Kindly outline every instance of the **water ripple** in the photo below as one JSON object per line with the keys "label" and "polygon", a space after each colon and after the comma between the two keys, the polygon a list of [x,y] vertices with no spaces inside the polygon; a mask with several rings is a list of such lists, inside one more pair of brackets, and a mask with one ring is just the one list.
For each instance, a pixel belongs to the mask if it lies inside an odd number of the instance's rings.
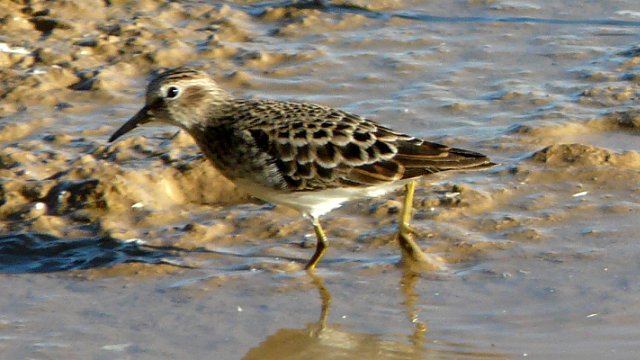
{"label": "water ripple", "polygon": [[151,264],[168,263],[167,259],[172,257],[170,252],[154,249],[143,249],[134,242],[122,242],[109,237],[95,237],[76,239],[65,239],[46,234],[32,233],[17,233],[0,236],[0,272],[9,273],[41,273],[114,266],[123,263],[138,262]]}

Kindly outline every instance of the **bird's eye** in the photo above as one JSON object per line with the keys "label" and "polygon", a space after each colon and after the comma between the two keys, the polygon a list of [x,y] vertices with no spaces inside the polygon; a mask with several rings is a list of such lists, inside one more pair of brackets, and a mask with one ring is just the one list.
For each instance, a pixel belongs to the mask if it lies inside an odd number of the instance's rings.
{"label": "bird's eye", "polygon": [[179,89],[177,87],[173,86],[172,86],[168,88],[166,94],[166,98],[173,98],[177,97],[179,93]]}

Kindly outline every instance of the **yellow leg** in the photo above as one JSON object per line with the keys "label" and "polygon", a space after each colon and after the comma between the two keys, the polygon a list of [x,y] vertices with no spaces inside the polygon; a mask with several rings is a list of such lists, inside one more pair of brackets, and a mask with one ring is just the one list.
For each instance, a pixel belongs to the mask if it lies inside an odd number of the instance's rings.
{"label": "yellow leg", "polygon": [[409,225],[412,217],[412,213],[413,201],[415,189],[415,181],[410,181],[406,186],[406,192],[400,219],[400,232],[404,234],[410,233],[411,230]]}
{"label": "yellow leg", "polygon": [[400,218],[398,241],[402,251],[403,260],[409,260],[413,262],[422,262],[426,261],[426,256],[414,240],[411,235],[410,223],[411,219],[413,203],[413,197],[415,189],[415,182],[411,181],[406,186],[406,193]]}
{"label": "yellow leg", "polygon": [[317,239],[317,244],[315,252],[305,267],[306,270],[314,270],[316,265],[320,260],[325,252],[328,246],[328,241],[327,243],[326,237],[318,219],[316,218],[312,218],[312,221]]}
{"label": "yellow leg", "polygon": [[441,270],[446,268],[445,261],[438,256],[431,254],[425,254],[414,240],[412,236],[412,232],[410,225],[413,203],[413,197],[415,189],[415,183],[412,181],[406,185],[406,193],[402,211],[400,217],[398,241],[402,251],[402,258],[401,262],[408,270],[419,272],[424,271]]}

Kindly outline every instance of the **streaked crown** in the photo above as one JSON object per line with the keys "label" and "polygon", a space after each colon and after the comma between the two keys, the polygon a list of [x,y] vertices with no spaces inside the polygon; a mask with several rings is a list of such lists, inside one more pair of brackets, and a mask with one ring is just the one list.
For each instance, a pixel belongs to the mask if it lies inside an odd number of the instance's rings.
{"label": "streaked crown", "polygon": [[147,87],[146,96],[146,105],[149,109],[149,114],[153,116],[155,120],[175,125],[187,129],[191,128],[195,123],[202,123],[203,119],[215,112],[215,108],[220,106],[232,98],[230,94],[220,87],[207,73],[189,68],[176,68],[162,73],[155,77]]}

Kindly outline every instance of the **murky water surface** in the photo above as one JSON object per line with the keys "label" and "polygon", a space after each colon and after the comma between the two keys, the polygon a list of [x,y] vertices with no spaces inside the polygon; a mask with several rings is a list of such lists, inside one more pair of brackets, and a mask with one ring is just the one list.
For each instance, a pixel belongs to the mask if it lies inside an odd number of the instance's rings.
{"label": "murky water surface", "polygon": [[[637,108],[640,79],[640,5],[632,0],[611,2],[557,1],[238,1],[234,2],[82,1],[0,3],[0,287],[0,359],[142,359],[175,358],[256,359],[602,359],[632,359],[640,350],[640,244],[640,112]],[[152,125],[137,130],[116,144],[107,144],[108,136],[140,107],[150,72],[179,65],[197,66],[213,74],[223,87],[240,96],[309,101],[340,107],[420,137],[485,153],[501,165],[487,171],[440,175],[422,180],[416,195],[414,221],[417,239],[426,252],[445,261],[442,270],[417,274],[402,269],[395,239],[400,194],[350,203],[322,218],[332,246],[314,277],[300,269],[314,250],[312,226],[290,209],[262,203],[238,191],[203,159],[189,137],[173,128]]]}

